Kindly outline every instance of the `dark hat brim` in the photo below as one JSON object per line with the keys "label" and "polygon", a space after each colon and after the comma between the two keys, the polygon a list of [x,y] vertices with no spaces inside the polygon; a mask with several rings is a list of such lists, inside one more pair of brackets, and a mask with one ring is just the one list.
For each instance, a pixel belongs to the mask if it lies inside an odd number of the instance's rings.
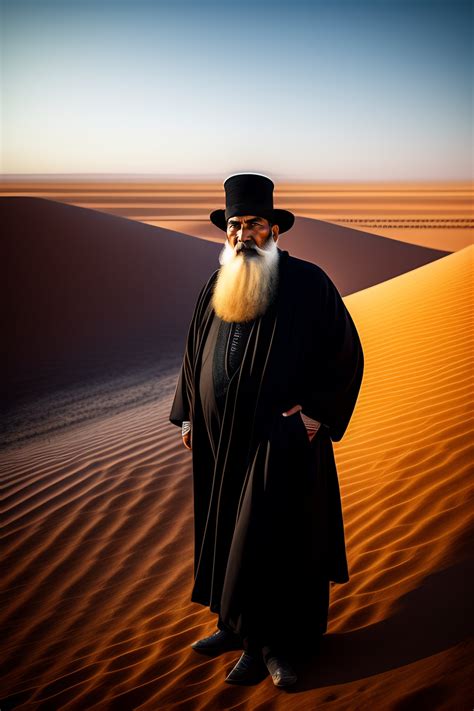
{"label": "dark hat brim", "polygon": [[[271,223],[279,226],[279,234],[286,232],[293,226],[295,219],[294,214],[289,211],[282,209],[273,209]],[[211,212],[209,216],[212,223],[225,232],[227,231],[227,224],[225,216],[225,209],[218,209]]]}

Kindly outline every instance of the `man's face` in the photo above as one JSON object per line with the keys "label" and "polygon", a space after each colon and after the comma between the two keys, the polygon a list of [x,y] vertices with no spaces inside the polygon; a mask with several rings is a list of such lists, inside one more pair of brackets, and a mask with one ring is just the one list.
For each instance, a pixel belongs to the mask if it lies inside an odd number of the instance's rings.
{"label": "man's face", "polygon": [[277,239],[279,229],[276,224],[271,228],[267,219],[253,215],[235,216],[229,218],[227,222],[227,239],[232,248],[237,252],[242,251],[243,255],[255,254],[252,249],[255,245],[260,248],[265,248],[268,239]]}

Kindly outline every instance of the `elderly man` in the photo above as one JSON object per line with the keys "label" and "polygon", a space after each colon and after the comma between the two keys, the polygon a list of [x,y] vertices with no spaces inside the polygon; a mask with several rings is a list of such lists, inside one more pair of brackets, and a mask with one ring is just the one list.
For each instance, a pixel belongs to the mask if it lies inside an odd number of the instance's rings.
{"label": "elderly man", "polygon": [[182,428],[183,444],[192,451],[195,537],[194,584],[190,598],[218,615],[215,633],[192,644],[194,650],[211,655],[234,649],[244,650],[225,680],[232,683],[254,683],[270,672],[275,686],[293,685],[297,679],[293,664],[297,657],[313,652],[327,628],[330,581],[342,583],[349,580],[340,496],[332,443],[342,439],[357,401],[363,373],[363,353],[356,327],[334,284],[320,266],[294,257],[277,246],[279,235],[291,229],[295,217],[290,211],[273,208],[273,182],[264,175],[250,173],[231,175],[224,183],[227,208],[212,211],[209,219],[228,235],[216,270],[201,289],[190,325],[183,361],[169,420]]}

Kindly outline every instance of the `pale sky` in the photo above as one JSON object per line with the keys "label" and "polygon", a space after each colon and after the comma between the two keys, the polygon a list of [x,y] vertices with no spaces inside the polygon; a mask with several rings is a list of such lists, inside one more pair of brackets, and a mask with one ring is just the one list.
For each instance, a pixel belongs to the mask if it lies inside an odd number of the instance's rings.
{"label": "pale sky", "polygon": [[463,0],[296,0],[290,2],[158,0],[2,0],[2,173],[127,173],[215,179],[240,171],[264,172],[280,180],[388,181],[393,180],[467,180],[472,171],[472,4]]}

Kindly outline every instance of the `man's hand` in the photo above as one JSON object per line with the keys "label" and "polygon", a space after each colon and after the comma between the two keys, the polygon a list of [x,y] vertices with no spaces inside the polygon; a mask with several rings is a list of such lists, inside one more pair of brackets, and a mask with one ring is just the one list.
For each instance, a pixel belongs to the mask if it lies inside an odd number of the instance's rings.
{"label": "man's hand", "polygon": [[191,444],[191,431],[189,431],[182,437],[184,446],[189,450],[191,450],[192,449]]}
{"label": "man's hand", "polygon": [[287,411],[282,413],[283,416],[289,416],[294,414],[297,412],[302,410],[302,406],[297,404]]}

